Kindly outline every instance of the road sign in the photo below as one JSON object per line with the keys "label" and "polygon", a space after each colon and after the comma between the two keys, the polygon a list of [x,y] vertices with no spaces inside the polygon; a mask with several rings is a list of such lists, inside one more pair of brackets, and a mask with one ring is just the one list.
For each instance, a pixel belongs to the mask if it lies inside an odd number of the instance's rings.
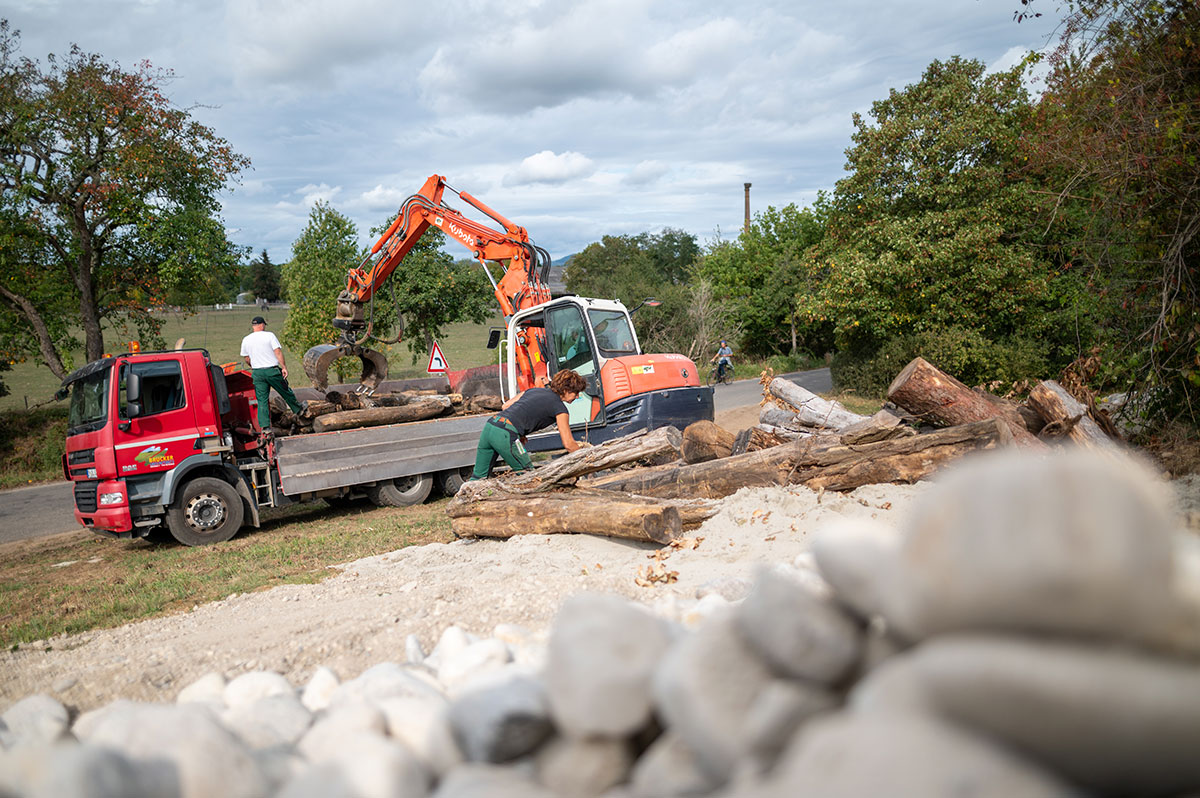
{"label": "road sign", "polygon": [[446,361],[436,341],[435,340],[430,356],[429,364],[427,368],[427,373],[445,373],[448,369]]}

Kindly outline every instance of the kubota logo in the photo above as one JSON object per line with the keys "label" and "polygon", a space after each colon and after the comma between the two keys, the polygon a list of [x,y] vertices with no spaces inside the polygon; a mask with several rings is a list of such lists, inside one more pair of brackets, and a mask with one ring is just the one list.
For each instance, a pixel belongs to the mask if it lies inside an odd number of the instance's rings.
{"label": "kubota logo", "polygon": [[449,225],[449,231],[455,236],[461,240],[469,246],[473,246],[473,241],[470,233],[469,232],[458,227],[452,222]]}

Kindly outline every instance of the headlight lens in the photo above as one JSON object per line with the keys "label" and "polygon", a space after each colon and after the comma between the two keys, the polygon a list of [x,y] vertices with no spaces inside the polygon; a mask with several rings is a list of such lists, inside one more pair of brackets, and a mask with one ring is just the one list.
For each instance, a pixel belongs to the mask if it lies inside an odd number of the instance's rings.
{"label": "headlight lens", "polygon": [[124,494],[120,492],[107,492],[99,494],[99,504],[103,506],[119,505],[124,503]]}

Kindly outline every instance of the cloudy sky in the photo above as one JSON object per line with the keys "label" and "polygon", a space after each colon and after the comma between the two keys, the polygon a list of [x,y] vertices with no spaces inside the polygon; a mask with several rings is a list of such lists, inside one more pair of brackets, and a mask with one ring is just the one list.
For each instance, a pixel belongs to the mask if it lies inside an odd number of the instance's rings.
{"label": "cloudy sky", "polygon": [[452,187],[474,194],[527,230],[557,260],[604,236],[680,228],[705,241],[735,237],[743,218],[743,184],[750,181],[752,211],[810,202],[842,177],[853,112],[918,79],[930,61],[960,54],[1002,69],[1048,41],[1053,19],[1012,21],[1020,0],[739,0],[435,0],[0,0],[0,15],[21,32],[21,53],[41,61],[76,44],[130,69],[144,59],[176,73],[167,94],[250,158],[253,166],[224,198],[224,218],[233,241],[285,262],[314,202],[323,198],[358,224],[361,242],[433,173],[443,174]]}

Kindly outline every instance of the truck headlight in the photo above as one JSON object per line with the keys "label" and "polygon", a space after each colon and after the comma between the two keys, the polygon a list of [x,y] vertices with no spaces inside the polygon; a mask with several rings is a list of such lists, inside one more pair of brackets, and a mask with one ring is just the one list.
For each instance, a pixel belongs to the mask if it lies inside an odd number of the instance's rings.
{"label": "truck headlight", "polygon": [[125,499],[123,493],[118,491],[119,492],[107,492],[99,494],[99,504],[103,506],[118,505],[123,504]]}

